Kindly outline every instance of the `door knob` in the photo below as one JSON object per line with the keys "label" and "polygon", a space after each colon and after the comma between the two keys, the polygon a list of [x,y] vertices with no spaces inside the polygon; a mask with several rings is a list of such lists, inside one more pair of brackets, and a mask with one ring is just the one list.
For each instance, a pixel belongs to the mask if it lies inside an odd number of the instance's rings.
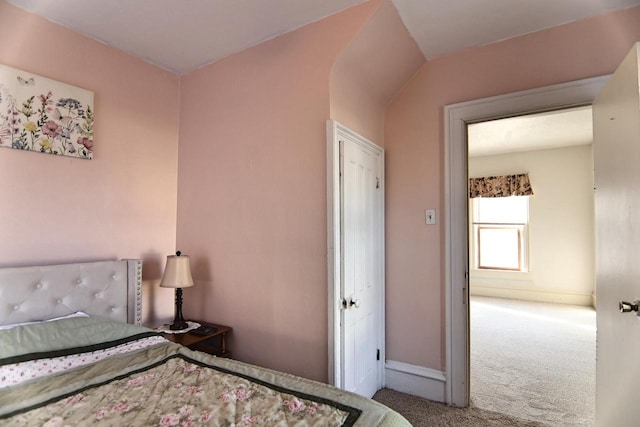
{"label": "door knob", "polygon": [[360,300],[357,299],[355,300],[350,297],[348,298],[342,298],[340,301],[340,305],[343,310],[349,309],[353,307],[358,308],[360,307]]}
{"label": "door knob", "polygon": [[619,308],[621,313],[634,312],[638,313],[637,312],[639,311],[640,301],[638,300],[633,301],[635,302],[631,302],[621,301],[619,303]]}

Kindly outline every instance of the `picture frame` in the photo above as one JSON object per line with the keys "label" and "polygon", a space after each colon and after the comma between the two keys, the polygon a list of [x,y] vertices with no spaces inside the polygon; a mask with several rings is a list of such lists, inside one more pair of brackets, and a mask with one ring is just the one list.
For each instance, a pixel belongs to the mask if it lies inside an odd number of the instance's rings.
{"label": "picture frame", "polygon": [[0,65],[0,147],[31,151],[90,160],[93,158],[94,146],[93,130],[94,122],[94,95],[91,91],[74,86],[4,65]]}

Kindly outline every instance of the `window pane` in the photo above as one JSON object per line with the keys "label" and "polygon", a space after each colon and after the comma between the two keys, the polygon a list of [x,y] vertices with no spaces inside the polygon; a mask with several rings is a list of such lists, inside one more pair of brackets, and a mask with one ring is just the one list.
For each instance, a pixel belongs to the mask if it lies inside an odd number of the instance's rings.
{"label": "window pane", "polygon": [[478,237],[479,249],[478,253],[479,259],[479,268],[492,269],[499,269],[520,270],[520,228],[516,227],[497,228],[493,227],[478,227]]}
{"label": "window pane", "polygon": [[528,222],[528,196],[514,196],[512,197],[490,198],[475,198],[476,208],[476,216],[475,221],[481,223],[519,223],[523,224]]}

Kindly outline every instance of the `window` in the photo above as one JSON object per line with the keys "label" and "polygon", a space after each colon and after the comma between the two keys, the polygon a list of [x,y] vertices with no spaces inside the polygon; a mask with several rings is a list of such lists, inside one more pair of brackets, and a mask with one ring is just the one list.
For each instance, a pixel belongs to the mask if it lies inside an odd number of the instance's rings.
{"label": "window", "polygon": [[472,198],[473,218],[473,225],[472,236],[474,251],[474,264],[476,269],[483,269],[517,271],[527,271],[529,196],[513,196],[511,197],[483,198]]}

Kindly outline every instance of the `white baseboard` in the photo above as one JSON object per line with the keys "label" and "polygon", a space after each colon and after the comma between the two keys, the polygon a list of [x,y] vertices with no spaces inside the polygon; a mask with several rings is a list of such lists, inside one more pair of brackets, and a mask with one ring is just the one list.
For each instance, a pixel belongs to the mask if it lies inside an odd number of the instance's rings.
{"label": "white baseboard", "polygon": [[573,293],[554,291],[543,290],[521,289],[488,286],[476,284],[471,284],[469,293],[473,296],[483,296],[500,298],[517,299],[533,301],[568,304],[587,306],[593,306],[594,301],[592,294]]}
{"label": "white baseboard", "polygon": [[413,365],[395,361],[387,360],[385,366],[385,379],[386,387],[394,390],[428,399],[433,401],[446,402],[445,391],[446,377],[444,372],[420,366]]}

